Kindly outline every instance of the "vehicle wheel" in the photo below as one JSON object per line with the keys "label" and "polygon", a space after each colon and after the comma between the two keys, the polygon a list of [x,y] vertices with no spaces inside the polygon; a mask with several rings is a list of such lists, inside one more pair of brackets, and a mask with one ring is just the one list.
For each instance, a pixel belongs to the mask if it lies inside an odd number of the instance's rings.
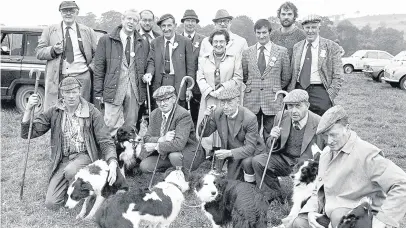
{"label": "vehicle wheel", "polygon": [[397,88],[399,85],[399,83],[391,82],[388,83],[394,88]]}
{"label": "vehicle wheel", "polygon": [[[16,94],[15,100],[16,104],[16,106],[19,112],[24,112],[29,98],[34,92],[34,85],[24,85],[19,88]],[[39,103],[35,109],[35,113],[39,113],[43,111],[44,109],[44,99],[45,93],[44,88],[39,86],[38,88],[39,102]]]}
{"label": "vehicle wheel", "polygon": [[384,77],[384,72],[383,71],[379,73],[376,79],[377,82],[382,82],[382,78]]}
{"label": "vehicle wheel", "polygon": [[399,87],[401,88],[399,89],[406,90],[406,75],[404,76],[403,77],[400,81]]}
{"label": "vehicle wheel", "polygon": [[348,74],[352,73],[354,69],[352,65],[348,64],[346,65],[344,65],[343,70],[344,68],[344,73]]}

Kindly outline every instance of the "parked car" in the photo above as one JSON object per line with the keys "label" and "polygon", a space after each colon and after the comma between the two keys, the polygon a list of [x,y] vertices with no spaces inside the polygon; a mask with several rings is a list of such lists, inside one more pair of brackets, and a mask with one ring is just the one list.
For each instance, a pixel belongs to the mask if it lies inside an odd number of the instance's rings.
{"label": "parked car", "polygon": [[[361,71],[363,71],[365,76],[370,77],[374,80],[380,82],[381,82],[381,80],[384,76],[384,72],[385,64],[383,67],[381,61],[373,61],[368,65],[364,65],[364,69]],[[402,51],[396,55],[390,62],[387,66],[390,65],[393,67],[397,65],[400,65],[402,61],[405,62],[406,60],[406,51]]]}
{"label": "parked car", "polygon": [[398,87],[403,90],[406,90],[406,59],[403,61],[399,61],[395,63],[389,65],[385,67],[384,72],[384,77],[381,79],[388,83],[393,87]]}
{"label": "parked car", "polygon": [[[43,109],[43,99],[45,94],[44,83],[44,76],[46,61],[37,59],[35,50],[38,44],[42,32],[45,27],[13,27],[3,26],[1,30],[1,100],[15,100],[16,107],[19,111],[23,112],[29,97],[34,91],[35,78],[29,78],[29,73],[31,69],[39,69],[41,72],[41,77],[39,84],[38,92],[40,99],[39,105],[36,107],[35,112],[41,112]],[[98,38],[99,38],[107,32],[102,30],[95,30]]]}
{"label": "parked car", "polygon": [[365,64],[366,65],[370,65],[370,63],[375,62],[379,62],[379,65],[385,66],[385,65],[389,64],[390,60],[394,57],[392,55],[385,51],[375,50],[359,50],[349,57],[343,58],[342,57],[343,68],[345,73],[348,74],[358,70],[359,71],[363,69]]}

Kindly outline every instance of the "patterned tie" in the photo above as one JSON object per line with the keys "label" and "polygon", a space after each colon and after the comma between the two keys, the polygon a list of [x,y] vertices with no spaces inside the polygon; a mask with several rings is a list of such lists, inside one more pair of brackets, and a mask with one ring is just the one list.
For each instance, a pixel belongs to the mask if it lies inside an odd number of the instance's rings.
{"label": "patterned tie", "polygon": [[192,37],[189,33],[188,37],[191,41]]}
{"label": "patterned tie", "polygon": [[65,35],[66,39],[65,56],[66,60],[68,63],[72,63],[74,60],[74,56],[72,42],[69,32],[69,29],[72,27],[66,27],[66,31]]}
{"label": "patterned tie", "polygon": [[165,61],[164,70],[166,74],[169,74],[170,72],[170,62],[169,47],[170,42],[169,39],[166,43],[165,54]]}
{"label": "patterned tie", "polygon": [[311,72],[312,58],[311,47],[311,43],[308,43],[305,57],[302,68],[300,73],[299,80],[301,86],[305,89],[310,85],[310,78]]}
{"label": "patterned tie", "polygon": [[125,51],[125,55],[127,60],[127,64],[130,65],[130,54],[131,42],[130,44],[131,40],[131,37],[129,36],[127,36],[127,39]]}
{"label": "patterned tie", "polygon": [[260,51],[258,59],[258,67],[262,76],[263,72],[264,73],[266,66],[266,64],[264,52],[265,47],[263,46],[261,46],[260,49]]}
{"label": "patterned tie", "polygon": [[299,122],[298,121],[294,121],[293,123],[293,127],[297,130],[300,130],[299,126]]}
{"label": "patterned tie", "polygon": [[164,136],[165,132],[163,131],[165,131],[165,127],[167,120],[165,115],[162,115],[162,121],[161,125],[160,134],[161,137]]}

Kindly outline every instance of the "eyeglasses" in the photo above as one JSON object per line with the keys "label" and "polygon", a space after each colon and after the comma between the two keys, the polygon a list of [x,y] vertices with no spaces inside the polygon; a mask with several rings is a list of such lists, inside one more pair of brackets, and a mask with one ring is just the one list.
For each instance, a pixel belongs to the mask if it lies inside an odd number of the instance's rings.
{"label": "eyeglasses", "polygon": [[215,22],[217,24],[222,24],[227,25],[231,22],[230,21],[229,19],[220,19]]}
{"label": "eyeglasses", "polygon": [[61,12],[64,14],[71,13],[69,14],[74,14],[75,13],[77,9],[73,8],[70,8],[66,9],[61,9]]}
{"label": "eyeglasses", "polygon": [[213,45],[220,44],[224,44],[227,42],[224,40],[214,40],[213,43]]}
{"label": "eyeglasses", "polygon": [[144,23],[152,23],[153,21],[153,19],[142,19],[141,21]]}
{"label": "eyeglasses", "polygon": [[160,100],[156,100],[156,103],[159,104],[164,103],[168,103],[173,96]]}

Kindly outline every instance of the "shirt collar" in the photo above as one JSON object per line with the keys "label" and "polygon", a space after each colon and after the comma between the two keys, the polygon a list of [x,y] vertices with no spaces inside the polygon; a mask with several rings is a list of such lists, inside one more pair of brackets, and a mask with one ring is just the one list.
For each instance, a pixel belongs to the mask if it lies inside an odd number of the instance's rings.
{"label": "shirt collar", "polygon": [[[191,35],[191,39],[193,39],[195,35],[196,32],[195,31],[191,34],[189,35]],[[185,30],[184,33],[183,31],[184,36],[188,38],[189,34],[188,33],[187,34]]]}
{"label": "shirt collar", "polygon": [[172,109],[166,113],[163,113],[162,111],[162,119],[163,117],[164,115],[167,121],[169,117],[169,115],[172,111],[174,107],[172,107]]}
{"label": "shirt collar", "polygon": [[236,112],[232,115],[227,118],[231,119],[235,119],[238,114],[239,110],[239,108],[237,108]]}
{"label": "shirt collar", "polygon": [[[270,52],[272,44],[272,43],[270,40],[268,43],[264,45],[264,46],[266,50],[266,51]],[[262,45],[258,42],[257,45],[257,49],[259,52],[259,50]]]}
{"label": "shirt collar", "polygon": [[[312,42],[312,48],[317,48],[319,44],[319,36],[320,38],[319,34],[316,39]],[[306,48],[309,42],[308,42],[306,38],[305,46]]]}
{"label": "shirt collar", "polygon": [[[80,102],[76,110],[75,111],[74,115],[81,118],[88,118],[90,115],[90,111],[88,103],[82,98],[80,98]],[[64,111],[66,110],[66,106],[64,102],[62,97],[61,99],[59,99],[56,105],[56,108]]]}
{"label": "shirt collar", "polygon": [[[75,22],[69,27],[75,32],[76,32],[76,28],[77,28],[76,22]],[[67,24],[66,26],[65,22],[63,22],[63,31],[67,31],[66,30]]]}
{"label": "shirt collar", "polygon": [[[176,35],[175,33],[172,38],[169,40],[172,45],[174,44],[174,40]],[[165,43],[168,41],[165,37],[164,40],[165,38]]]}
{"label": "shirt collar", "polygon": [[149,34],[152,39],[154,39],[155,38],[153,34],[152,29],[147,33],[148,32],[146,32],[141,28],[139,32],[141,36],[144,34]]}
{"label": "shirt collar", "polygon": [[340,149],[340,153],[341,151],[348,154],[352,152],[355,143],[358,137],[356,133],[357,132],[351,131],[350,132],[350,136],[348,140],[341,150]]}
{"label": "shirt collar", "polygon": [[[299,121],[298,122],[298,126],[300,130],[306,126],[308,120],[308,116],[309,116],[308,112],[307,112],[304,118]],[[293,119],[292,121],[292,125],[294,123]]]}
{"label": "shirt collar", "polygon": [[[120,32],[120,37],[122,40],[126,40],[128,36],[128,35],[124,33],[123,29],[121,29]],[[133,32],[130,36],[132,42],[134,38],[134,33]]]}

